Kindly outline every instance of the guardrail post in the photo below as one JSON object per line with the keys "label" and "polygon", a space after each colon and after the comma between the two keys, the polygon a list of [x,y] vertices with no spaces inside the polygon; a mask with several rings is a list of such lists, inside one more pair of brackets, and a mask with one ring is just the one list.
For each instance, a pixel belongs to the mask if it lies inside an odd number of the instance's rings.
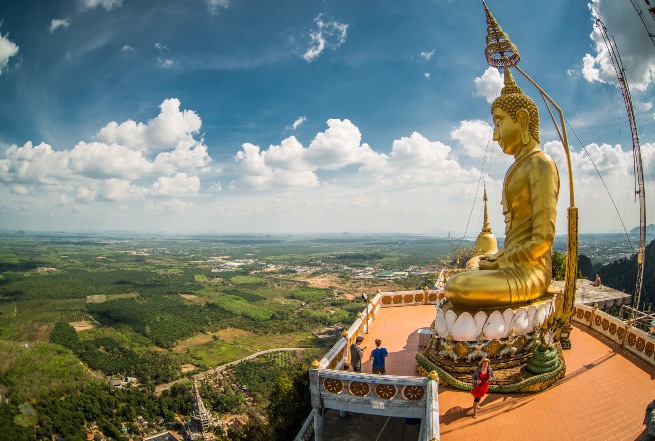
{"label": "guardrail post", "polygon": [[312,363],[312,367],[309,371],[311,404],[314,410],[314,441],[323,441],[323,428],[324,424],[323,417],[323,407],[320,395],[320,385],[319,370],[320,364],[318,360],[314,360]]}
{"label": "guardrail post", "polygon": [[425,417],[424,422],[425,424],[424,441],[438,441],[440,433],[439,408],[438,401],[438,376],[437,372],[433,370],[428,375],[429,381],[427,382],[426,389]]}
{"label": "guardrail post", "polygon": [[624,335],[621,341],[621,347],[623,347],[625,346],[625,342],[627,339],[628,335],[628,331],[630,328],[632,324],[632,319],[628,319],[624,327]]}

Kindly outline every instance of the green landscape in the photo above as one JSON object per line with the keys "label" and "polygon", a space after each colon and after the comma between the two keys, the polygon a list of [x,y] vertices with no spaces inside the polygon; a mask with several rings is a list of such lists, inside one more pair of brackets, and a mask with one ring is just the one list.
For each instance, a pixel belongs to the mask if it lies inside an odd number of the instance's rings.
{"label": "green landscape", "polygon": [[[364,291],[418,289],[433,279],[439,256],[447,256],[452,245],[447,239],[417,236],[361,237],[272,237],[268,236],[188,237],[173,238],[153,236],[24,234],[0,235],[0,394],[2,398],[1,433],[15,433],[10,439],[44,439],[56,434],[67,440],[85,440],[88,433],[100,433],[118,440],[148,433],[136,417],[149,421],[162,420],[161,428],[180,429],[193,410],[192,376],[260,351],[280,347],[299,348],[294,352],[268,354],[231,367],[222,378],[203,381],[200,389],[207,406],[227,421],[237,418],[241,423],[217,429],[217,435],[226,439],[274,439],[273,433],[287,434],[308,413],[287,409],[289,390],[306,382],[308,364],[315,358],[320,358],[364,307],[360,296]],[[377,278],[381,271],[405,271],[403,278]],[[261,419],[261,415],[278,415],[270,425]],[[65,405],[54,405],[51,396],[64,397]],[[109,383],[132,379],[119,389]],[[155,393],[156,387],[173,382],[171,386]]]}
{"label": "green landscape", "polygon": [[[193,411],[193,377],[203,378],[196,382],[205,404],[222,422],[214,431],[218,440],[281,440],[296,432],[309,411],[307,370],[312,360],[320,358],[363,309],[362,293],[414,289],[434,284],[438,267],[450,265],[469,250],[472,243],[435,237],[404,235],[353,236],[346,234],[322,237],[270,236],[194,236],[190,237],[126,236],[119,234],[40,234],[20,232],[0,235],[0,432],[5,440],[41,440],[59,436],[68,441],[86,440],[91,433],[122,441],[162,430],[181,431]],[[605,267],[592,257],[584,273],[600,271],[606,284],[615,277],[629,278],[631,257],[624,257],[625,247],[615,247],[617,261]],[[264,350],[289,347],[293,350],[265,354],[217,371],[213,369]],[[581,240],[581,249],[611,249],[606,242],[596,237]],[[555,250],[554,269],[562,277],[564,253]],[[652,284],[646,282],[647,298],[653,299]],[[565,250],[563,239],[559,237],[554,249]],[[646,258],[654,253],[651,243]]]}

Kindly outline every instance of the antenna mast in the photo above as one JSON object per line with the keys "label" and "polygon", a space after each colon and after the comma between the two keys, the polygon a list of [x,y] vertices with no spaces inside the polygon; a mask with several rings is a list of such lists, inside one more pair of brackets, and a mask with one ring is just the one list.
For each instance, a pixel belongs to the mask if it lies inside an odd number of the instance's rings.
{"label": "antenna mast", "polygon": [[[640,308],[640,300],[642,288],[645,252],[646,225],[645,193],[642,162],[639,139],[631,96],[623,64],[615,40],[608,35],[606,26],[599,17],[595,23],[601,32],[606,45],[621,88],[627,112],[632,135],[633,154],[635,178],[637,182],[635,193],[639,197],[640,209],[640,238],[639,251],[637,255],[637,277],[633,302],[633,316]],[[651,39],[655,38],[649,31]]]}
{"label": "antenna mast", "polygon": [[[634,8],[642,22],[654,46],[655,46],[655,34],[651,30],[651,28],[646,20],[643,16],[644,14],[642,10],[638,7],[634,0],[630,0]],[[646,0],[646,2],[649,7],[648,11],[653,18],[655,18],[655,6],[651,7],[650,1]]]}

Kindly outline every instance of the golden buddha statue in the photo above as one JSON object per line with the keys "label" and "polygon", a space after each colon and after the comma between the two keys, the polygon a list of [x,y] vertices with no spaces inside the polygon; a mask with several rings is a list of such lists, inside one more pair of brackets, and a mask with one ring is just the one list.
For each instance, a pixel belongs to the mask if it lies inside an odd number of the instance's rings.
{"label": "golden buddha statue", "polygon": [[484,255],[467,266],[471,269],[448,279],[445,292],[451,303],[462,308],[481,308],[510,307],[537,300],[547,293],[552,277],[551,261],[552,245],[555,235],[556,209],[559,190],[559,176],[557,168],[552,158],[539,149],[539,117],[536,105],[516,84],[510,72],[506,69],[504,86],[499,97],[492,104],[491,109],[494,125],[493,140],[498,141],[504,153],[514,156],[515,161],[508,170],[504,180],[502,202],[505,219],[505,243],[503,249],[492,255]]}

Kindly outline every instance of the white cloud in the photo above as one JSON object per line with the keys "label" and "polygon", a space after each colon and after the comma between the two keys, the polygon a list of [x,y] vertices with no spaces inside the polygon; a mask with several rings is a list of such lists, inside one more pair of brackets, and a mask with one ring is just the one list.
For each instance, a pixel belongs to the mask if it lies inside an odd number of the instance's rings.
{"label": "white cloud", "polygon": [[361,134],[358,128],[349,120],[331,119],[327,121],[328,129],[324,132],[318,133],[307,149],[306,156],[306,161],[314,167],[326,170],[336,170],[350,164],[361,163],[365,163],[377,155],[367,144],[361,144]]}
{"label": "white cloud", "polygon": [[134,50],[135,49],[131,46],[126,44],[121,48],[121,52],[133,52]]}
{"label": "white cloud", "polygon": [[180,103],[178,99],[173,98],[164,100],[160,107],[160,115],[146,123],[139,123],[129,120],[121,124],[111,122],[101,129],[97,135],[100,140],[109,144],[120,144],[137,151],[152,152],[192,146],[196,144],[193,135],[198,133],[202,124],[200,117],[194,112],[190,110],[180,111]]}
{"label": "white cloud", "polygon": [[116,7],[121,7],[123,0],[80,0],[83,8],[87,9],[91,9],[100,6],[104,7],[108,11]]}
{"label": "white cloud", "polygon": [[3,69],[8,65],[9,59],[17,54],[19,50],[19,46],[13,42],[9,40],[8,35],[9,34],[3,35],[0,34],[0,75]]}
{"label": "white cloud", "polygon": [[160,67],[167,69],[171,68],[173,67],[175,63],[174,59],[169,58],[167,59],[158,58],[158,62]]}
{"label": "white cloud", "polygon": [[[655,81],[655,52],[650,38],[646,38],[646,31],[633,7],[624,8],[622,3],[609,0],[594,0],[589,4],[593,19],[600,18],[606,25],[608,34],[614,39],[627,73],[627,79],[631,86],[638,90],[644,90]],[[594,47],[594,54],[586,54],[583,60],[582,76],[589,82],[605,82],[617,85],[617,74],[612,64],[609,51],[599,29],[595,26],[590,36]],[[642,11],[648,20],[648,11]],[[644,2],[638,2],[639,8]]]}
{"label": "white cloud", "polygon": [[193,203],[183,201],[179,199],[173,199],[165,201],[155,203],[151,201],[146,201],[146,208],[150,214],[160,215],[158,214],[181,214],[193,212],[197,209],[197,205]]}
{"label": "white cloud", "polygon": [[71,150],[65,153],[69,172],[74,175],[79,175],[95,179],[99,179],[115,177],[123,179],[136,179],[145,175],[150,175],[153,171],[153,166],[139,151],[135,151],[125,146],[115,144],[91,143],[80,142]]}
{"label": "white cloud", "polygon": [[68,18],[63,18],[65,19],[52,19],[49,29],[50,34],[53,34],[56,29],[62,28],[66,29],[70,26],[70,22]]}
{"label": "white cloud", "polygon": [[[459,183],[469,183],[481,173],[475,169],[465,170],[451,154],[451,147],[437,141],[431,141],[415,131],[411,136],[402,138],[393,142],[392,150],[389,155],[378,155],[361,168],[362,172],[372,174],[382,184],[391,187],[400,186],[413,187],[441,185],[444,191],[448,188]],[[460,188],[460,193],[465,189]]]}
{"label": "white cloud", "polygon": [[225,9],[229,8],[230,0],[205,0],[208,10],[212,15],[216,14],[217,11],[219,7]]}
{"label": "white cloud", "polygon": [[172,177],[164,176],[159,177],[157,181],[153,186],[152,190],[152,194],[156,196],[176,197],[188,195],[197,195],[200,189],[200,179],[196,176],[189,176],[185,173],[179,173]]}
{"label": "white cloud", "polygon": [[157,42],[156,42],[154,46],[155,48],[161,52],[161,51],[165,51],[169,50],[169,47],[167,45]]}
{"label": "white cloud", "polygon": [[68,155],[64,153],[54,151],[50,145],[42,143],[34,147],[32,142],[27,142],[22,148],[15,145],[11,146],[4,151],[4,159],[0,159],[0,182],[10,185],[13,184],[37,184],[54,185],[67,178],[70,174],[68,171]]}
{"label": "white cloud", "polygon": [[301,116],[294,122],[292,126],[293,130],[295,130],[307,120],[308,119],[304,116]]}
{"label": "white cloud", "polygon": [[329,119],[327,131],[318,133],[306,149],[294,136],[284,139],[281,144],[269,146],[268,150],[260,151],[260,147],[247,143],[242,146],[242,151],[238,152],[235,158],[239,166],[240,177],[232,183],[232,187],[266,188],[270,186],[291,187],[317,186],[320,182],[315,172],[319,170],[337,170],[352,164],[363,164],[373,159],[377,154],[366,144],[361,144],[361,134],[358,128],[348,120]]}
{"label": "white cloud", "polygon": [[498,69],[489,66],[485,71],[481,77],[475,77],[474,84],[475,89],[474,96],[484,97],[490,104],[499,95],[503,85],[504,75],[501,75]]}
{"label": "white cloud", "polygon": [[77,188],[75,192],[76,200],[80,202],[89,202],[93,201],[96,197],[97,193],[97,186],[95,183],[87,187],[81,187]]}
{"label": "white cloud", "polygon": [[11,193],[16,194],[23,196],[30,194],[30,188],[24,185],[16,184],[11,186],[10,191]]}
{"label": "white cloud", "polygon": [[435,53],[435,49],[432,49],[432,50],[428,52],[426,51],[421,52],[420,56],[424,59],[429,61],[434,54]]}
{"label": "white cloud", "polygon": [[431,74],[427,72],[425,74],[424,72],[424,77],[428,79],[431,77]]}
{"label": "white cloud", "polygon": [[269,150],[261,152],[258,146],[247,143],[242,146],[242,151],[238,152],[235,159],[239,165],[240,177],[231,183],[231,188],[270,189],[292,187],[313,187],[319,184],[318,179],[313,170],[302,161],[303,148],[293,136],[284,140],[280,146],[270,146]]}
{"label": "white cloud", "polygon": [[120,201],[141,199],[146,195],[147,191],[146,189],[133,185],[130,181],[120,179],[112,178],[106,180],[102,185],[98,197],[100,200],[111,201]]}
{"label": "white cloud", "polygon": [[490,124],[480,120],[469,121],[465,120],[451,132],[451,137],[460,143],[467,155],[474,158],[484,157],[488,152],[488,147],[495,147],[496,143],[492,138],[493,128]]}
{"label": "white cloud", "polygon": [[311,62],[317,58],[326,48],[335,49],[339,48],[345,41],[347,36],[348,24],[339,23],[333,20],[327,19],[324,14],[320,14],[314,19],[317,29],[310,32],[310,46],[304,54],[303,57],[307,62]]}
{"label": "white cloud", "polygon": [[98,134],[99,142],[79,142],[71,149],[59,151],[44,143],[34,146],[30,141],[21,147],[14,145],[4,150],[3,155],[0,159],[0,182],[9,187],[14,193],[55,192],[69,196],[58,200],[88,202],[95,200],[116,201],[144,199],[150,196],[163,197],[197,196],[201,187],[200,178],[196,175],[210,172],[211,159],[203,142],[194,139],[193,135],[199,131],[201,124],[200,118],[193,111],[180,111],[178,99],[170,99],[163,102],[158,116],[144,124],[129,120],[119,125],[114,122],[107,125]]}

